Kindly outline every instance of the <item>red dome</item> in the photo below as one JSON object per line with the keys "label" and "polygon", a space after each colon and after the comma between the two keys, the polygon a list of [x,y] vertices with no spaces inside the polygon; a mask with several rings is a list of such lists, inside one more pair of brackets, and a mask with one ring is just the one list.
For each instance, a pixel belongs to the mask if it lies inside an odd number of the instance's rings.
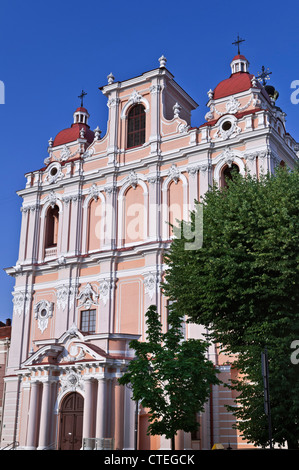
{"label": "red dome", "polygon": [[75,112],[82,112],[88,114],[88,112],[86,108],[82,107],[78,107]]}
{"label": "red dome", "polygon": [[[218,84],[214,90],[214,94],[213,99],[215,100],[231,95],[246,91],[252,87],[251,79],[253,78],[253,75],[246,72],[239,72],[232,74],[229,78],[222,81]],[[261,87],[259,83],[257,83],[257,87]]]}
{"label": "red dome", "polygon": [[89,126],[85,124],[81,123],[74,123],[71,127],[63,130],[58,133],[55,138],[53,143],[53,147],[54,147],[66,144],[75,141],[80,138],[80,131],[83,127],[85,131],[85,135],[84,137],[87,141],[89,144],[93,142],[94,138],[94,132],[90,130]]}
{"label": "red dome", "polygon": [[235,56],[232,60],[232,61],[242,59],[240,60],[245,60],[247,61],[246,57],[243,55],[239,54]]}

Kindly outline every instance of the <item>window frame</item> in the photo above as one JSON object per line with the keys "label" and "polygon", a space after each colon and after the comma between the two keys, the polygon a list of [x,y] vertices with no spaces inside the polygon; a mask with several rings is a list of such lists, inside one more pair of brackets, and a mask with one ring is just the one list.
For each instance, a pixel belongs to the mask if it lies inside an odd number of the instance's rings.
{"label": "window frame", "polygon": [[57,204],[56,203],[53,207],[49,207],[47,212],[46,221],[45,248],[56,248],[58,243],[59,216],[60,211]]}
{"label": "window frame", "polygon": [[[80,331],[87,334],[92,334],[96,333],[96,309],[84,309],[86,310],[81,310],[80,315]],[[86,322],[87,328],[88,329],[84,329],[82,328],[86,328],[85,323]],[[85,315],[86,317],[87,315],[87,323],[86,320]],[[84,320],[84,325],[83,323]]]}
{"label": "window frame", "polygon": [[[144,105],[140,103],[133,105],[129,110],[127,114],[127,121],[126,144],[126,149],[130,150],[134,148],[141,147],[146,141],[146,114]],[[135,145],[135,140],[134,138],[137,134],[139,137],[139,143]],[[131,122],[134,122],[134,130],[130,130]],[[138,107],[140,110],[139,114],[133,114]],[[133,139],[133,143],[128,143],[131,136]],[[139,124],[139,128],[135,130],[136,122]]]}

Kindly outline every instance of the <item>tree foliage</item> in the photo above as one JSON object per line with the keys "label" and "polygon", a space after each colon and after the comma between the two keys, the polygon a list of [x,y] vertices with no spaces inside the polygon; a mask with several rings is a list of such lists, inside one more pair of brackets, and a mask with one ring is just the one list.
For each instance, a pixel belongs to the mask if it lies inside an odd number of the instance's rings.
{"label": "tree foliage", "polygon": [[[186,223],[182,222],[165,260],[168,267],[163,288],[168,298],[176,300],[177,308],[192,321],[209,327],[210,339],[221,344],[226,352],[237,354],[236,367],[245,378],[233,385],[238,389],[240,408],[235,409],[235,414],[241,419],[239,426],[245,436],[258,445],[268,445],[267,419],[263,411],[263,393],[260,368],[261,351],[267,346],[269,356],[270,392],[274,441],[281,443],[286,441],[294,447],[299,438],[298,416],[299,412],[299,381],[295,379],[299,369],[290,361],[292,341],[299,339],[298,283],[299,233],[298,203],[299,197],[299,172],[298,167],[293,170],[278,169],[275,175],[267,175],[259,177],[235,175],[226,189],[211,188],[202,201],[203,221],[203,244],[201,249],[186,250]],[[189,233],[196,230],[196,215],[199,209],[198,204],[191,217]]]}
{"label": "tree foliage", "polygon": [[212,363],[206,359],[207,341],[191,339],[184,341],[182,330],[182,316],[173,304],[169,309],[168,322],[169,328],[164,334],[156,306],[152,305],[147,312],[147,341],[143,342],[134,339],[129,346],[135,350],[135,359],[129,364],[128,371],[118,380],[122,385],[131,384],[133,400],[139,400],[144,408],[149,410],[149,421],[148,434],[155,435],[163,435],[172,440],[172,448],[174,441],[174,437],[178,430],[189,432],[196,430],[198,426],[196,419],[196,413],[202,411],[210,392],[210,385],[218,383],[217,372]]}

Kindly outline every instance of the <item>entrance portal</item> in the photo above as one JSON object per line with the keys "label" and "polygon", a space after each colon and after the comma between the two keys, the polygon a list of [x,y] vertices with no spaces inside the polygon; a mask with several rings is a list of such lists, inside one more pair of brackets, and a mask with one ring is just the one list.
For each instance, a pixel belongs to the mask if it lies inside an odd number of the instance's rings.
{"label": "entrance portal", "polygon": [[63,401],[61,406],[60,417],[60,429],[59,450],[79,450],[82,446],[83,417],[83,409],[84,399],[79,393],[73,392],[65,397]]}

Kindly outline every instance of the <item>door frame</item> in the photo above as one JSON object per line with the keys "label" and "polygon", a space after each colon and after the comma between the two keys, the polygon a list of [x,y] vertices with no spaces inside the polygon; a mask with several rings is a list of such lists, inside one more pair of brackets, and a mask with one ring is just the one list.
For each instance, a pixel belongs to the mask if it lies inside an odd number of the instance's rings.
{"label": "door frame", "polygon": [[[81,437],[80,448],[82,447],[83,431],[83,414],[84,396],[79,393],[75,391],[66,394],[61,401],[59,409],[58,419],[59,417],[58,443],[58,447],[57,445],[58,450],[61,450],[63,435],[64,424],[63,421],[67,416],[73,416],[72,431],[73,436],[77,433],[73,433],[78,429],[76,428],[78,421],[78,417],[81,418],[81,425],[79,425],[81,428]],[[75,407],[69,411],[65,410],[64,406],[66,402],[71,396],[74,395],[74,398],[77,394],[82,400],[82,408],[78,409]],[[73,448],[68,450],[74,450]],[[71,444],[74,445],[74,442]]]}

